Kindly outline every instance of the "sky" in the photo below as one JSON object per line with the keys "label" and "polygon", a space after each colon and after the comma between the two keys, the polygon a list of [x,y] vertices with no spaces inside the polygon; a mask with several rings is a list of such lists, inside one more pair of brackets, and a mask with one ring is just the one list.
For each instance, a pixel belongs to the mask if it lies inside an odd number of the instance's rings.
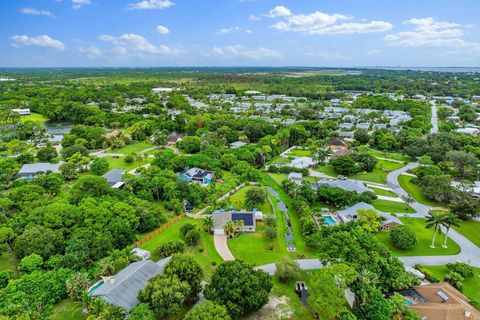
{"label": "sky", "polygon": [[173,66],[291,66],[346,67],[381,66],[406,67],[480,67],[480,27],[478,20],[480,1],[476,0],[0,0],[0,67],[150,67]]}

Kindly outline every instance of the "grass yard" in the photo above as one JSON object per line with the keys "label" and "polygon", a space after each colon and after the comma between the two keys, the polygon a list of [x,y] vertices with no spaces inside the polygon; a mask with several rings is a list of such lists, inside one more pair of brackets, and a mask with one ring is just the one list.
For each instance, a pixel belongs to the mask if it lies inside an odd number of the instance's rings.
{"label": "grass yard", "polygon": [[[230,204],[236,209],[238,210],[245,209],[246,192],[250,189],[255,188],[255,186],[245,186],[229,197]],[[268,201],[266,199],[265,202],[257,207],[258,210],[265,214],[273,214],[272,209]]]}
{"label": "grass yard", "polygon": [[47,121],[48,119],[43,115],[36,113],[33,113],[29,114],[31,115],[19,117],[22,122],[28,121],[32,121],[36,123],[42,123]]}
{"label": "grass yard", "polygon": [[414,177],[406,175],[400,175],[398,179],[399,183],[404,190],[411,195],[412,195],[415,200],[420,203],[423,204],[431,206],[442,206],[442,204],[438,202],[428,199],[424,195],[421,187],[412,183],[411,181]]}
{"label": "grass yard", "polygon": [[15,267],[16,263],[14,256],[10,255],[6,252],[2,252],[4,253],[0,253],[0,272],[11,271],[15,271]]}
{"label": "grass yard", "polygon": [[311,150],[307,149],[295,149],[291,151],[286,155],[290,156],[303,157],[310,157],[312,154]]}
{"label": "grass yard", "polygon": [[150,158],[145,159],[139,162],[135,162],[128,164],[126,163],[122,157],[118,158],[113,158],[115,157],[113,157],[109,156],[104,158],[109,162],[109,170],[119,168],[125,169],[125,170],[129,171],[136,168],[144,165],[152,161],[152,159]]}
{"label": "grass yard", "polygon": [[[168,241],[182,238],[179,231],[181,226],[187,222],[196,224],[201,232],[201,242],[196,246],[187,248],[186,252],[192,254],[197,261],[201,264],[205,273],[205,279],[209,279],[214,269],[213,263],[217,265],[223,261],[215,249],[213,241],[213,236],[202,231],[202,220],[198,219],[191,219],[185,218],[168,228],[158,235],[142,245],[141,248],[148,250],[152,252],[152,257],[155,261],[159,259],[154,253],[155,250],[159,245]],[[201,248],[203,248],[203,252],[201,252]]]}
{"label": "grass yard", "polygon": [[464,236],[477,246],[480,247],[480,222],[474,221],[462,221],[459,228],[454,226],[453,228]]}
{"label": "grass yard", "polygon": [[140,142],[134,142],[122,148],[116,150],[112,150],[113,153],[126,154],[135,153],[139,153],[144,150],[147,149],[154,147],[154,143]]}
{"label": "grass yard", "polygon": [[392,198],[397,198],[399,197],[396,193],[392,191],[386,190],[379,188],[372,187],[370,186],[366,186],[370,189],[375,192],[375,194],[383,196],[394,197]]}
{"label": "grass yard", "polygon": [[410,157],[399,153],[394,153],[386,152],[369,148],[370,147],[362,146],[358,148],[360,151],[365,152],[375,157],[379,158],[383,158],[395,160],[405,162],[410,162],[415,160]]}
{"label": "grass yard", "polygon": [[49,320],[82,320],[87,318],[81,313],[83,308],[82,303],[73,301],[70,299],[65,299],[56,305],[53,309],[53,314],[49,318]]}
{"label": "grass yard", "polygon": [[[480,304],[480,285],[479,287],[480,279],[480,268],[474,267],[475,273],[473,278],[465,280],[462,283],[463,287],[461,291],[471,300],[476,302],[477,305]],[[435,277],[442,280],[448,272],[447,266],[422,266],[422,268],[427,270],[431,272]]]}
{"label": "grass yard", "polygon": [[[353,179],[362,180],[382,184],[386,184],[386,178],[389,172],[393,171],[400,168],[404,166],[404,164],[390,161],[382,160],[378,160],[377,164],[373,171],[369,172],[362,173],[349,176],[349,178]],[[331,164],[327,164],[317,167],[316,166],[316,170],[323,173],[333,177],[339,176],[338,175]]]}
{"label": "grass yard", "polygon": [[374,201],[373,200],[372,204],[376,209],[384,212],[391,213],[415,213],[415,210],[409,205],[403,202],[397,202],[380,199],[378,199]]}
{"label": "grass yard", "polygon": [[385,244],[392,252],[392,255],[397,256],[426,256],[449,255],[454,255],[459,253],[460,249],[459,245],[449,238],[447,242],[448,248],[441,248],[444,240],[444,234],[437,232],[437,236],[435,242],[435,248],[429,248],[433,237],[433,230],[425,228],[425,220],[417,218],[400,218],[404,225],[408,226],[417,236],[417,244],[415,248],[408,250],[402,250],[395,247],[391,241],[389,232],[378,232],[375,236],[378,240]]}

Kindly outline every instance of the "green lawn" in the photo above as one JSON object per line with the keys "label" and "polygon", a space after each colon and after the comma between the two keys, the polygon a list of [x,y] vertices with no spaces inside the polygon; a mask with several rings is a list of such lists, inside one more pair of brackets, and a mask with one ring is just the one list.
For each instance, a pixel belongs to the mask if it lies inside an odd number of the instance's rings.
{"label": "green lawn", "polygon": [[415,213],[415,210],[410,206],[407,204],[403,202],[397,202],[380,199],[378,199],[374,201],[373,200],[372,204],[376,209],[384,212],[391,213]]}
{"label": "green lawn", "polygon": [[362,146],[358,148],[360,151],[365,152],[375,157],[379,158],[383,158],[395,160],[405,162],[410,162],[415,160],[406,155],[403,155],[399,153],[394,153],[386,152],[369,148],[370,147]]}
{"label": "green lawn", "polygon": [[[204,232],[201,228],[202,226],[202,220],[198,219],[190,219],[186,218],[171,226],[158,235],[142,245],[141,248],[151,251],[153,260],[157,260],[158,258],[154,253],[155,249],[161,244],[174,239],[180,239],[181,237],[179,230],[182,225],[188,222],[196,224],[201,232],[201,243],[194,247],[187,248],[187,252],[193,255],[196,260],[201,264],[204,270],[206,279],[209,279],[214,269],[213,263],[217,265],[223,261],[215,249],[213,241],[213,236]],[[203,252],[199,251],[203,247]]]}
{"label": "green lawn", "polygon": [[460,249],[459,245],[449,238],[447,242],[448,248],[441,248],[444,240],[444,234],[437,233],[435,244],[435,248],[429,248],[433,237],[433,230],[425,228],[425,220],[417,218],[400,218],[404,225],[408,226],[412,230],[414,231],[417,236],[417,244],[415,248],[408,250],[402,250],[395,247],[392,243],[388,232],[379,232],[375,235],[377,239],[386,245],[392,252],[393,256],[425,256],[448,255],[454,255],[459,253]]}
{"label": "green lawn", "polygon": [[268,173],[269,176],[279,185],[281,185],[282,182],[288,178],[288,176],[287,174],[277,173]]}
{"label": "green lawn", "polygon": [[386,190],[369,186],[367,187],[376,193],[374,194],[385,196],[396,198],[400,197],[394,192],[389,190]]}
{"label": "green lawn", "polygon": [[3,252],[5,253],[0,253],[0,272],[9,271],[15,271],[15,258],[7,253],[8,252]]}
{"label": "green lawn", "polygon": [[398,179],[399,183],[404,190],[411,195],[412,195],[415,200],[420,203],[431,206],[442,206],[442,204],[435,201],[430,200],[425,197],[422,190],[420,186],[413,184],[411,181],[414,177],[406,175],[400,175]]}
{"label": "green lawn", "polygon": [[[237,210],[246,209],[245,202],[246,196],[246,192],[250,189],[255,188],[255,186],[245,186],[229,197],[230,204]],[[273,214],[271,207],[268,201],[266,199],[265,202],[257,207],[258,210],[265,214]]]}
{"label": "green lawn", "polygon": [[480,247],[480,222],[474,221],[465,221],[461,222],[460,227],[453,227],[454,229],[463,235],[473,243],[479,247]]}
{"label": "green lawn", "polygon": [[[390,161],[382,160],[378,160],[377,164],[373,171],[369,172],[362,173],[349,176],[349,178],[354,179],[367,181],[382,184],[386,184],[386,178],[389,172],[393,171],[400,168],[404,166],[404,164]],[[328,164],[317,167],[316,170],[323,173],[334,177],[338,176],[334,169],[332,165]]]}
{"label": "green lawn", "polygon": [[115,153],[126,154],[135,153],[139,153],[144,150],[147,149],[154,147],[154,143],[140,142],[134,142],[122,148],[115,150],[111,150],[111,152]]}
{"label": "green lawn", "polygon": [[83,307],[81,302],[75,302],[70,299],[65,299],[56,305],[53,309],[53,314],[49,318],[49,320],[82,320],[87,318],[81,313]]}
{"label": "green lawn", "polygon": [[[479,287],[480,279],[480,268],[474,267],[475,273],[473,278],[465,280],[462,283],[463,287],[461,291],[471,300],[476,302],[477,305],[480,304],[480,285]],[[447,266],[422,266],[422,268],[427,270],[431,272],[436,278],[443,280],[445,276],[448,272]]]}
{"label": "green lawn", "polygon": [[288,156],[306,157],[310,157],[312,154],[311,150],[307,149],[294,149],[288,153]]}
{"label": "green lawn", "polygon": [[126,163],[122,157],[118,158],[111,157],[110,156],[105,158],[109,163],[109,170],[119,168],[125,169],[125,170],[129,171],[133,169],[144,165],[152,161],[152,159],[148,158],[139,162],[135,162],[128,164]]}
{"label": "green lawn", "polygon": [[24,122],[27,121],[32,121],[36,123],[42,123],[47,121],[48,119],[44,116],[40,114],[36,113],[31,113],[31,115],[25,116],[20,117],[20,120]]}

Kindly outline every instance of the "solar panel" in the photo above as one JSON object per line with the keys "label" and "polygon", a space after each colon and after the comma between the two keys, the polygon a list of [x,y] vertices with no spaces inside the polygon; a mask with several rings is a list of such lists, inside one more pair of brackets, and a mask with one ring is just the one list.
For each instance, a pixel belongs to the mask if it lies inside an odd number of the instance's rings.
{"label": "solar panel", "polygon": [[252,226],[253,224],[253,214],[249,213],[236,213],[232,214],[232,221],[236,221],[243,220],[245,226]]}
{"label": "solar panel", "polygon": [[446,301],[450,298],[442,291],[439,291],[435,293],[439,296],[439,297],[445,301]]}

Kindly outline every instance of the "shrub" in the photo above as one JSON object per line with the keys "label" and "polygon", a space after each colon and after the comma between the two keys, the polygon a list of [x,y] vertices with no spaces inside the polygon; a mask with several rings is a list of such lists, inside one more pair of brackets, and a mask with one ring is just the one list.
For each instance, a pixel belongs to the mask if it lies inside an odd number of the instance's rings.
{"label": "shrub", "polygon": [[415,247],[417,243],[417,239],[415,234],[411,229],[406,226],[402,225],[399,225],[391,230],[390,233],[390,237],[394,246],[400,249],[411,249]]}
{"label": "shrub", "polygon": [[437,283],[441,281],[442,280],[438,278],[432,273],[431,272],[420,265],[415,265],[414,268],[418,270],[424,274],[426,280],[432,283]]}
{"label": "shrub", "polygon": [[470,279],[474,277],[474,271],[473,267],[465,263],[459,262],[455,262],[457,263],[450,263],[446,265],[450,272],[454,272],[460,275],[465,279]]}
{"label": "shrub", "polygon": [[184,238],[187,245],[193,246],[199,243],[201,236],[199,231],[195,228],[190,230],[186,233],[186,234]]}
{"label": "shrub", "polygon": [[450,284],[456,288],[461,291],[462,289],[462,283],[465,279],[458,273],[453,271],[450,271],[449,273],[445,275],[445,281],[449,282]]}
{"label": "shrub", "polygon": [[171,240],[162,244],[156,249],[155,248],[155,253],[158,257],[162,258],[170,256],[176,253],[183,253],[185,250],[185,243],[181,240]]}
{"label": "shrub", "polygon": [[187,233],[191,230],[196,228],[194,224],[190,223],[187,222],[180,227],[179,231],[182,236],[185,237]]}
{"label": "shrub", "polygon": [[294,260],[289,257],[284,257],[283,259],[275,264],[276,266],[276,270],[275,275],[279,277],[279,279],[283,282],[287,282],[294,279],[296,277],[301,273],[301,269],[298,263]]}

